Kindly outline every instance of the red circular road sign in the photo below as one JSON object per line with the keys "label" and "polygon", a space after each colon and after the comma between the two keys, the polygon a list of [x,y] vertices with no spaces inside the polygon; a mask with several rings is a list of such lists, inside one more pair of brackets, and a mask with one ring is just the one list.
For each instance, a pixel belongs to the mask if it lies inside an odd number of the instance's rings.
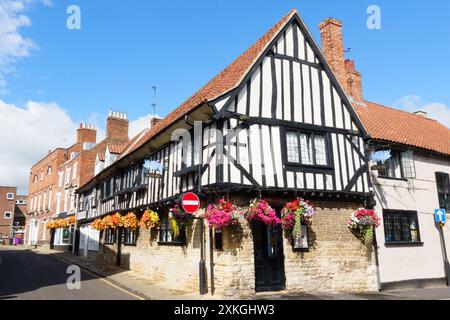
{"label": "red circular road sign", "polygon": [[183,209],[188,213],[193,214],[199,210],[200,206],[200,200],[198,196],[196,194],[192,193],[187,193],[182,196],[181,203]]}

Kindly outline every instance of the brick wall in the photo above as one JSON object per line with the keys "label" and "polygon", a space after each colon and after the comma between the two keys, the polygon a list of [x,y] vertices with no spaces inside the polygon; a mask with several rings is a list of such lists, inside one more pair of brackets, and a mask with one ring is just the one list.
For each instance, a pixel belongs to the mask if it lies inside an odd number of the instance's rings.
{"label": "brick wall", "polygon": [[[11,232],[11,227],[13,223],[14,214],[15,210],[15,201],[17,198],[17,187],[0,187],[0,244],[4,240],[9,240]],[[7,200],[7,193],[13,193],[14,195],[13,200]],[[11,219],[5,219],[4,216],[5,212],[11,212]],[[7,238],[2,237],[6,234]]]}
{"label": "brick wall", "polygon": [[[316,203],[317,209],[310,232],[310,252],[294,252],[290,240],[284,238],[286,290],[290,292],[358,292],[377,291],[377,281],[374,248],[363,245],[347,228],[347,221],[353,212],[363,204],[324,202]],[[155,281],[165,281],[167,285],[184,290],[197,291],[200,253],[200,242],[199,221],[192,223],[192,228],[188,230],[186,247],[172,246],[164,246],[157,243],[159,236],[157,231],[140,230],[137,246],[122,246],[122,267],[127,268],[149,277]],[[216,293],[232,297],[252,296],[255,292],[254,252],[252,234],[248,221],[242,219],[240,227],[225,228],[223,232],[223,250],[214,250],[214,280]],[[89,253],[90,258],[106,268],[115,265],[117,245],[102,245],[99,253]],[[208,230],[205,225],[205,245],[208,288],[210,286],[210,255]]]}

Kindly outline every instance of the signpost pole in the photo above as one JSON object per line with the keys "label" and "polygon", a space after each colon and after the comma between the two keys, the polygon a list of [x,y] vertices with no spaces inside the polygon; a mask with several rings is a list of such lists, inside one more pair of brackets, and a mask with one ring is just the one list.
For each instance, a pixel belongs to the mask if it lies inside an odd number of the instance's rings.
{"label": "signpost pole", "polygon": [[446,284],[448,288],[450,285],[450,267],[448,259],[447,251],[446,246],[444,234],[444,228],[446,220],[446,211],[442,209],[438,209],[436,210],[435,211],[435,221],[438,225],[439,232],[441,244],[443,259]]}
{"label": "signpost pole", "polygon": [[450,274],[448,257],[446,247],[444,234],[442,225],[440,225],[439,228],[440,237],[442,250],[443,256],[444,267],[446,282],[447,288],[450,284],[449,282],[450,278]]}

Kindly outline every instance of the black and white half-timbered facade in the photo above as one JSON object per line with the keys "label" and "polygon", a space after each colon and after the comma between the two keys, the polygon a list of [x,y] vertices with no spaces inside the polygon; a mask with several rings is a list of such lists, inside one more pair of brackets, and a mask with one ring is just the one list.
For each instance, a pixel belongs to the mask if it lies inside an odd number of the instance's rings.
{"label": "black and white half-timbered facade", "polygon": [[[365,149],[366,132],[345,93],[298,13],[293,10],[220,74],[164,119],[135,139],[116,161],[79,189],[79,224],[81,228],[80,243],[84,253],[102,263],[118,263],[154,278],[197,289],[199,281],[198,263],[200,258],[206,262],[206,291],[232,295],[250,295],[256,292],[277,290],[370,291],[377,289],[376,268],[373,249],[363,245],[347,228],[347,221],[355,210],[372,202]],[[181,234],[175,234],[168,220],[169,210],[183,193],[193,191],[200,195],[203,209],[221,197],[228,198],[244,210],[255,197],[263,197],[279,213],[283,205],[300,197],[313,201],[317,210],[312,225],[308,227],[307,248],[296,249],[280,228],[242,222],[240,228],[226,228],[220,232],[210,232],[200,219],[182,226]],[[139,215],[147,208],[157,211],[161,221],[158,231],[141,230],[120,239],[96,233],[88,226],[94,219],[108,214],[134,212]],[[89,245],[93,241],[100,245]]]}

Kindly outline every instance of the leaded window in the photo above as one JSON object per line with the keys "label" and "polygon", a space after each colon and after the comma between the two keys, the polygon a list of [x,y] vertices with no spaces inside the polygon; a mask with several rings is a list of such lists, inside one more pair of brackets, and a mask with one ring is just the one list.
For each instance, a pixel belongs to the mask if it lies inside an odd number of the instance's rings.
{"label": "leaded window", "polygon": [[409,242],[411,243],[420,242],[420,234],[419,229],[417,212],[410,211],[388,210],[384,210],[383,213],[384,224],[385,238],[386,243],[398,243]]}
{"label": "leaded window", "polygon": [[436,180],[438,193],[439,205],[441,209],[445,209],[448,212],[450,212],[450,181],[449,174],[443,173],[438,173],[440,172],[436,173]]}
{"label": "leaded window", "polygon": [[104,235],[105,233],[105,244],[115,244],[116,242],[116,229],[106,229]]}
{"label": "leaded window", "polygon": [[311,166],[329,166],[328,155],[327,137],[323,134],[298,132],[300,131],[286,131],[286,139],[287,161],[288,163],[293,164]]}
{"label": "leaded window", "polygon": [[135,246],[136,244],[138,232],[136,229],[126,228],[125,227],[122,231],[122,243],[125,245]]}

